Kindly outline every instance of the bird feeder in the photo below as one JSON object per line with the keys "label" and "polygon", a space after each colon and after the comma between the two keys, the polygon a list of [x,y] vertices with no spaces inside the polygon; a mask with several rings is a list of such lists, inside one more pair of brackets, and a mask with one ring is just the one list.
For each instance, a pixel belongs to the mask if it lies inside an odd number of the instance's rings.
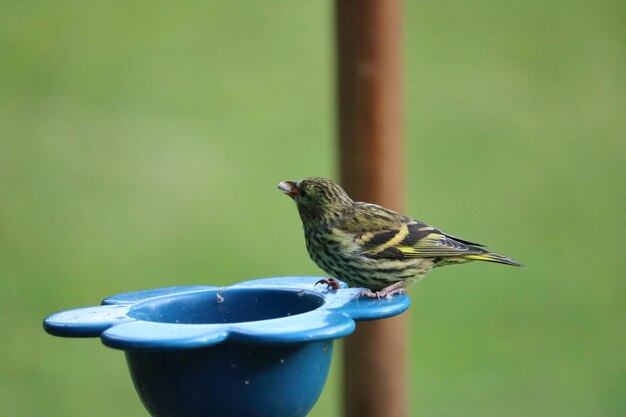
{"label": "bird feeder", "polygon": [[53,314],[44,320],[44,328],[50,334],[63,337],[99,337],[106,346],[124,351],[134,385],[143,403],[153,417],[246,416],[305,416],[317,401],[328,375],[335,340],[354,332],[355,321],[380,319],[400,314],[408,308],[410,301],[405,294],[382,300],[358,299],[359,288],[348,289],[344,283],[339,290],[328,290],[317,284],[321,277],[284,277],[253,280],[226,287],[202,286],[175,287],[126,293],[106,298],[100,306],[74,309]]}

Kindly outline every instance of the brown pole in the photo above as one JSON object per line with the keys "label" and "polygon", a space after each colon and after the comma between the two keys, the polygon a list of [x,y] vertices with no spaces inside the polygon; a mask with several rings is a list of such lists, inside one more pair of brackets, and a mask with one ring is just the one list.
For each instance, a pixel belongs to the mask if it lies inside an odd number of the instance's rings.
{"label": "brown pole", "polygon": [[[401,75],[401,0],[335,0],[338,80],[338,129],[340,145],[340,172],[342,184],[355,200],[380,204],[402,213],[404,202],[403,194],[404,182]],[[345,417],[404,417],[408,415],[407,399],[406,334],[406,315],[390,319],[359,323],[354,334],[345,339],[344,348],[343,391],[343,409]]]}

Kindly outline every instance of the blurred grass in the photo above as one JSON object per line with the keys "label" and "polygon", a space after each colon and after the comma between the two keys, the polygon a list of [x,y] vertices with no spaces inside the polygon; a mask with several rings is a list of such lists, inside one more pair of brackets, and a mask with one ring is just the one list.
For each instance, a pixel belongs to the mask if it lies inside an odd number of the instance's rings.
{"label": "blurred grass", "polygon": [[[147,416],[133,390],[121,353],[102,347],[98,341],[54,339],[41,331],[41,319],[55,310],[94,304],[108,294],[169,285],[231,283],[256,277],[321,273],[307,258],[297,215],[292,205],[274,189],[277,181],[312,175],[335,176],[333,96],[332,11],[330,2],[211,3],[107,2],[4,2],[0,12],[0,324],[4,335],[0,352],[0,416]],[[626,127],[626,58],[624,54],[626,8],[621,1],[407,3],[405,20],[408,213],[457,235],[481,242],[530,266],[526,271],[480,263],[437,270],[412,290],[411,357],[413,415],[444,416],[617,416],[626,414],[625,289],[621,243],[624,234]],[[329,382],[312,416],[340,415],[337,360]]]}

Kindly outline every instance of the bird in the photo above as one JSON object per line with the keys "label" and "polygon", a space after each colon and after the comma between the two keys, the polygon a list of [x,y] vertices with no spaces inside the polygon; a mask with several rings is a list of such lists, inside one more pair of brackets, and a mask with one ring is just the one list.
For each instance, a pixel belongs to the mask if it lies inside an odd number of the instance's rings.
{"label": "bird", "polygon": [[296,181],[281,181],[277,188],[294,200],[303,225],[306,246],[309,256],[318,266],[333,277],[317,281],[333,289],[340,289],[338,279],[353,287],[364,288],[357,296],[381,299],[406,292],[405,287],[420,280],[435,267],[465,263],[477,260],[497,263],[520,267],[525,266],[512,259],[486,250],[484,245],[456,237],[427,224],[375,204],[353,201],[339,184],[329,179],[321,177],[309,177]]}

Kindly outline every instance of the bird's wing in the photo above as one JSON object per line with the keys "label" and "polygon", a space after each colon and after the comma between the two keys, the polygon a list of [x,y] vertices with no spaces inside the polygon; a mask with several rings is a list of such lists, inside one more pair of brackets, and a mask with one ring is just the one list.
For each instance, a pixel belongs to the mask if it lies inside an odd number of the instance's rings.
{"label": "bird's wing", "polygon": [[397,259],[443,257],[471,255],[485,253],[480,244],[454,237],[426,224],[398,214],[392,211],[373,204],[363,203],[357,203],[357,210],[351,221],[345,224],[345,231],[352,233],[354,242],[361,248],[362,255],[375,259],[386,258]]}
{"label": "bird's wing", "polygon": [[369,232],[356,237],[355,242],[362,245],[364,255],[373,258],[392,258],[397,259],[442,257],[459,256],[484,253],[482,249],[471,245],[468,241],[457,240],[433,227],[416,221],[404,223],[401,227],[375,233]]}
{"label": "bird's wing", "polygon": [[419,238],[410,245],[398,245],[397,248],[407,258],[436,257],[446,257],[463,256],[477,254],[481,254],[485,252],[482,248],[476,247],[474,243],[455,238],[434,228],[431,232]]}

